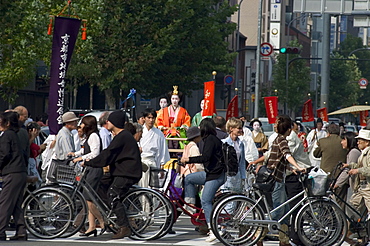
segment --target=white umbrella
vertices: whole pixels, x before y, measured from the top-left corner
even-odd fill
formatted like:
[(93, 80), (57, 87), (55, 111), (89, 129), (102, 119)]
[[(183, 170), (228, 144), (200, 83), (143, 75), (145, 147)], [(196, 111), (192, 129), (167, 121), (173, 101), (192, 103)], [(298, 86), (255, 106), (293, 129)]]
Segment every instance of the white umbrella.
[(343, 108), (339, 110), (329, 113), (328, 115), (342, 114), (347, 113), (354, 113), (363, 111), (367, 111), (370, 110), (370, 106), (364, 105), (354, 105), (356, 106), (346, 107), (348, 108)]

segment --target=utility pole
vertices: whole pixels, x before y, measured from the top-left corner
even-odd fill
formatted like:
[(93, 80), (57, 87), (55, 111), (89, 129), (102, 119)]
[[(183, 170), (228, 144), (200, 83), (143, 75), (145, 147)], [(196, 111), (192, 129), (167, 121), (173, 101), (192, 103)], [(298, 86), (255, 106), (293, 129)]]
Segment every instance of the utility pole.
[(329, 97), (329, 90), (330, 68), (330, 14), (323, 14), (323, 50), (322, 59), (321, 80), (321, 87), (320, 106), (321, 108), (325, 107), (329, 107), (328, 101)]
[(256, 77), (255, 82), (256, 80), (255, 87), (255, 97), (254, 114), (254, 118), (258, 118), (259, 116), (259, 87), (260, 83), (261, 59), (261, 51), (260, 53), (261, 45), (261, 38), (262, 18), (262, 10), (263, 0), (259, 0), (258, 17), (258, 33), (257, 40), (256, 59)]

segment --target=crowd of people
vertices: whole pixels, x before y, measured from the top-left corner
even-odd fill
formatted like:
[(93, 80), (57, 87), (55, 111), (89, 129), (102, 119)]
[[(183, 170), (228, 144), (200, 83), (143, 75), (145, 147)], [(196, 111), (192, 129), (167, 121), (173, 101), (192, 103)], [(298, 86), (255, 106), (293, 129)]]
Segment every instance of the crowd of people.
[[(267, 138), (263, 131), (261, 122), (256, 118), (247, 123), (244, 117), (224, 119), (220, 116), (202, 116), (202, 101), (201, 110), (192, 119), (186, 109), (180, 106), (181, 94), (176, 86), (168, 95), (171, 104), (167, 106), (167, 98), (161, 98), (159, 111), (147, 107), (140, 115), (137, 123), (130, 123), (123, 111), (104, 112), (98, 120), (93, 116), (84, 116), (78, 126), (78, 119), (73, 112), (67, 112), (62, 115), (63, 126), (56, 136), (50, 136), (42, 143), (36, 141), (40, 128), (36, 122), (26, 122), (28, 115), (27, 108), (20, 106), (0, 114), (0, 169), (2, 177), (2, 188), (0, 199), (0, 240), (7, 240), (6, 231), (12, 215), (16, 226), (16, 234), (8, 240), (28, 240), (21, 206), (27, 181), (35, 190), (44, 182), (52, 182), (48, 177), (52, 176), (50, 167), (53, 160), (67, 160), (72, 157), (74, 162), (88, 170), (86, 179), (108, 205), (109, 203), (117, 216), (118, 232), (112, 236), (114, 240), (132, 235), (124, 207), (117, 197), (123, 198), (133, 184), (137, 184), (143, 187), (149, 187), (150, 170), (163, 168), (174, 157), (168, 149), (180, 149), (179, 141), (168, 141), (165, 137), (178, 136), (180, 130), (186, 132), (188, 142), (179, 158), (183, 166), (179, 166), (178, 171), (184, 181), (182, 186), (184, 199), (188, 205), (187, 210), (195, 213), (197, 197), (201, 189), (200, 203), (205, 216), (207, 227), (203, 232), (208, 234), (206, 241), (210, 242), (216, 239), (210, 228), (212, 202), (217, 192), (242, 192), (245, 187), (246, 168), (251, 165), (257, 165), (256, 173), (262, 165), (273, 171), (275, 183), (269, 198), (272, 208), (276, 208), (288, 199), (300, 193), (303, 188), (298, 179), (297, 171), (304, 172), (311, 166), (319, 167), (327, 173), (331, 173), (338, 162), (343, 162), (345, 170), (339, 177), (333, 188), (339, 197), (349, 202), (359, 210), (370, 209), (370, 161), (368, 153), (370, 149), (370, 129), (362, 129), (358, 134), (340, 131), (338, 124), (329, 124), (324, 130), (322, 120), (318, 118), (315, 128), (309, 132), (307, 138), (300, 138), (300, 124), (285, 115), (278, 116), (274, 125), (275, 132)], [(79, 236), (97, 236), (106, 232), (106, 227), (104, 219), (88, 194), (84, 193), (88, 206), (88, 226)], [(234, 147), (238, 161), (238, 172), (236, 176), (227, 177), (225, 167), (221, 162), (223, 141)], [(280, 245), (301, 244), (297, 235), (293, 232), (289, 221), (283, 221), (279, 235)], [(293, 202), (272, 214), (272, 218), (278, 220), (295, 204)], [(339, 199), (338, 203), (345, 212), (345, 205)], [(42, 154), (42, 164), (35, 159)], [(263, 245), (263, 240), (259, 240), (258, 245)], [(171, 228), (170, 233), (176, 233)]]

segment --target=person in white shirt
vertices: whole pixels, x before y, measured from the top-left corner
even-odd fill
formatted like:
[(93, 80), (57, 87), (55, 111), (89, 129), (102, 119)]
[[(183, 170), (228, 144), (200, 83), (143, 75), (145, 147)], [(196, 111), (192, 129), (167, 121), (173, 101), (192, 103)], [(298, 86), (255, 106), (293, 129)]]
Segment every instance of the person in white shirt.
[(321, 158), (317, 158), (313, 156), (313, 153), (317, 146), (316, 142), (317, 143), (319, 139), (324, 138), (328, 136), (327, 132), (323, 129), (323, 122), (321, 118), (318, 118), (316, 124), (316, 128), (312, 130), (311, 130), (306, 139), (308, 144), (308, 149), (310, 161), (313, 166), (319, 167), (321, 162)]
[(259, 158), (258, 150), (256, 146), (252, 137), (252, 133), (250, 129), (248, 127), (244, 126), (243, 129), (243, 135), (238, 137), (242, 140), (242, 141), (244, 145), (245, 157), (247, 163), (251, 162)]
[[(93, 116), (86, 116), (82, 118), (80, 126), (86, 138), (83, 147), (80, 151), (72, 152), (68, 153), (68, 155), (74, 156), (73, 162), (76, 163), (82, 161), (93, 159), (101, 153), (102, 147), (101, 141), (98, 130), (97, 125), (97, 119)], [(104, 220), (100, 212), (96, 209), (96, 205), (92, 201), (90, 195), (86, 192), (82, 193), (86, 199), (89, 210), (88, 215), (89, 224), (89, 228), (83, 233), (79, 236), (84, 236), (97, 235), (96, 225), (95, 221), (98, 220), (101, 226), (104, 225)], [(101, 179), (103, 175), (103, 170), (100, 168), (86, 167), (87, 172), (85, 176), (86, 180), (94, 190), (97, 190)], [(105, 229), (104, 226), (100, 234), (104, 233)]]
[(107, 148), (112, 140), (112, 136), (108, 129), (107, 123), (110, 112), (108, 111), (104, 111), (99, 118), (99, 124), (101, 127), (99, 131), (99, 135), (102, 141), (102, 149), (103, 149)]
[[(168, 150), (166, 140), (162, 132), (154, 126), (157, 115), (156, 111), (152, 108), (148, 108), (144, 110), (143, 114), (145, 121), (143, 129), (142, 137), (140, 141), (140, 145), (142, 149), (141, 158), (143, 164), (149, 167), (155, 168), (159, 168), (170, 160), (170, 156)], [(144, 187), (148, 187), (149, 185), (150, 171), (146, 171), (139, 182), (139, 186)]]
[[(104, 111), (99, 118), (99, 122), (98, 122), (101, 127), (99, 131), (99, 135), (101, 139), (102, 143), (102, 150), (106, 149), (108, 147), (112, 140), (112, 135), (110, 131), (108, 129), (108, 118), (111, 112), (107, 111)], [(98, 194), (103, 200), (106, 204), (109, 204), (109, 200), (107, 196), (109, 187), (110, 187), (111, 183), (111, 178), (109, 166), (102, 167), (103, 171), (103, 175), (101, 179), (100, 180), (99, 186), (97, 192)]]

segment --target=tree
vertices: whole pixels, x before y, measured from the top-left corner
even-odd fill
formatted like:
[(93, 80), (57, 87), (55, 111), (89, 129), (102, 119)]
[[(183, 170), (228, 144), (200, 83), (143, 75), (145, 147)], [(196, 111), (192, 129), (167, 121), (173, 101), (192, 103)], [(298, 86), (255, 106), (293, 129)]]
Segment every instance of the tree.
[(41, 55), (43, 50), (38, 44), (43, 40), (42, 30), (36, 25), (39, 13), (31, 8), (36, 6), (29, 6), (27, 1), (11, 1), (5, 0), (0, 6), (0, 14), (2, 17), (0, 21), (0, 53), (1, 57), (0, 64), (0, 81), (1, 89), (0, 91), (1, 97), (11, 105), (17, 97), (18, 90), (24, 88), (35, 76), (36, 62), (41, 59)]
[(94, 49), (99, 51), (94, 54), (95, 59), (99, 64), (98, 68), (101, 73), (100, 86), (103, 90), (108, 88), (127, 89), (134, 87), (141, 93), (150, 98), (161, 95), (171, 90), (173, 85), (178, 85), (180, 90), (189, 94), (192, 90), (201, 88), (202, 82), (208, 78), (211, 70), (230, 72), (230, 65), (234, 54), (230, 54), (227, 49), (226, 37), (235, 30), (235, 25), (225, 21), (236, 10), (224, 2), (220, 4), (218, 0), (198, 1), (193, 0), (189, 1), (176, 0), (172, 1), (158, 0), (143, 1), (125, 0), (111, 1), (105, 1), (102, 11), (106, 14), (98, 21), (98, 31), (105, 38), (93, 38)]
[[(279, 98), (279, 102), (286, 103), (291, 112), (295, 113), (298, 108), (303, 104), (306, 96), (309, 91), (309, 85), (311, 80), (310, 75), (310, 69), (307, 60), (301, 59), (293, 61), (289, 66), (288, 69), (289, 74), (288, 81), (286, 79), (286, 64), (287, 54), (278, 54), (276, 58), (276, 63), (273, 68), (273, 88), (277, 89)], [(296, 47), (301, 46), (296, 39), (290, 42), (289, 47)], [(299, 56), (300, 55), (290, 54), (288, 59), (290, 60)]]
[[(330, 64), (330, 70), (329, 103), (329, 112), (336, 110), (340, 108), (347, 107), (358, 103), (358, 98), (364, 93), (359, 87), (357, 82), (361, 77), (361, 73), (357, 65), (356, 61), (350, 60), (337, 60), (331, 59)], [(343, 59), (344, 57), (336, 52), (330, 57), (337, 59)], [(349, 58), (356, 58), (353, 56)]]
[[(363, 40), (359, 37), (355, 37), (351, 35), (347, 35), (346, 39), (342, 42), (341, 43), (338, 50), (338, 53), (344, 57), (348, 57), (349, 54), (354, 51), (357, 50), (353, 55), (355, 55), (351, 58), (356, 58), (360, 59), (360, 60), (356, 62), (360, 75), (356, 74), (356, 76), (352, 78), (352, 81), (356, 81), (361, 77), (368, 78), (366, 79), (370, 80), (370, 70), (368, 69), (370, 66), (370, 61), (366, 61), (366, 59), (370, 59), (370, 50), (366, 49), (363, 45)], [(356, 103), (364, 104), (368, 99), (365, 95), (366, 90), (360, 90), (359, 96)], [(351, 105), (353, 104), (349, 104), (349, 106)], [(357, 88), (358, 90), (358, 85)]]
[[(212, 0), (201, 1), (163, 0), (144, 0), (140, 1), (128, 0), (87, 0), (75, 2), (72, 5), (79, 16), (88, 20), (88, 38), (85, 42), (78, 39), (67, 76), (73, 83), (72, 88), (84, 83), (95, 84), (102, 90), (112, 91), (112, 94), (135, 87), (139, 93), (144, 94), (149, 98), (160, 95), (172, 89), (172, 85), (178, 85), (180, 90), (190, 94), (192, 90), (200, 88), (213, 70), (228, 73), (232, 71), (231, 62), (235, 54), (228, 51), (226, 39), (235, 29), (235, 24), (226, 21), (236, 11), (236, 7), (230, 7), (226, 1)], [(0, 75), (0, 82), (3, 86), (3, 92), (7, 89), (15, 95), (18, 90), (28, 84), (29, 80), (34, 77), (36, 63), (39, 59), (49, 65), (51, 54), (51, 36), (46, 35), (49, 14), (57, 15), (67, 2), (63, 0), (23, 0), (13, 1), (5, 0), (0, 7), (0, 14), (2, 14), (0, 45), (2, 57)]]

